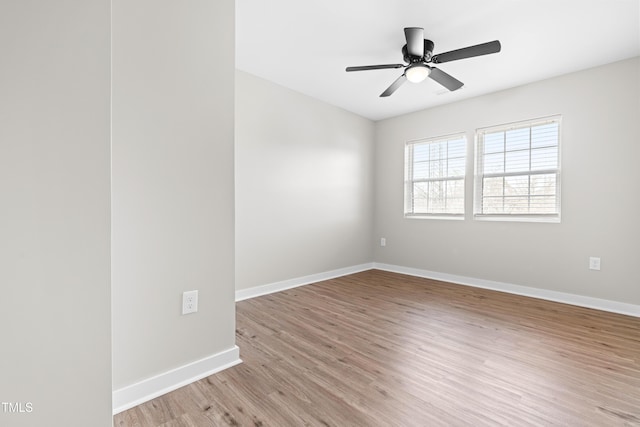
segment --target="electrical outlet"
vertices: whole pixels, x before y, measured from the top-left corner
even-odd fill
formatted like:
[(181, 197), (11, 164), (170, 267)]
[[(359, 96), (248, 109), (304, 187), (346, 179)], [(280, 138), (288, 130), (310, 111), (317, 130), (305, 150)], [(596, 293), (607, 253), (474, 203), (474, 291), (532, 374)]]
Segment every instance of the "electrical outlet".
[(386, 238), (382, 237), (380, 240), (380, 245), (381, 247), (385, 247), (386, 245)]
[(589, 260), (589, 269), (594, 270), (600, 270), (601, 261), (599, 257), (590, 257)]
[(194, 313), (198, 311), (198, 293), (197, 289), (192, 291), (188, 291), (183, 293), (182, 306), (182, 313), (183, 315), (191, 313)]

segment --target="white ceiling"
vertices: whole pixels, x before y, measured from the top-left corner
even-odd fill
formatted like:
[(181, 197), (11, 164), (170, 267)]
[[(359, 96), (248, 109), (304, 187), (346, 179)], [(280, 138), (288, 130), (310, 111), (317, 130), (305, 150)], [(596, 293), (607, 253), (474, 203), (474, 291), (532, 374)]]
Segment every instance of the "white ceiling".
[[(236, 0), (236, 68), (374, 120), (379, 120), (523, 84), (640, 55), (640, 0), (274, 0)], [(406, 83), (389, 98), (379, 98), (380, 94), (402, 73), (402, 68), (345, 73), (346, 66), (403, 63), (401, 48), (405, 43), (403, 27), (424, 27), (425, 38), (435, 42), (434, 54), (499, 39), (502, 45), (501, 53), (441, 64), (437, 66), (466, 84), (456, 92), (449, 92), (430, 78), (419, 84)]]

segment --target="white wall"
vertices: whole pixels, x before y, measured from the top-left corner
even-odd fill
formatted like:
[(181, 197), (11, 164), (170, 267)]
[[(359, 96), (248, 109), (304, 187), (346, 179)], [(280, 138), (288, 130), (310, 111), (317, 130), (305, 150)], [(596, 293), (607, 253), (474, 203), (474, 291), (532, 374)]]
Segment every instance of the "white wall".
[(236, 289), (244, 289), (370, 262), (372, 257), (373, 159), (373, 123), (366, 119), (238, 70), (236, 79)]
[[(184, 2), (145, 0), (139, 1), (114, 0), (113, 5), (113, 100), (112, 196), (113, 258), (112, 266), (113, 330), (113, 385), (116, 390), (235, 347), (234, 268), (234, 181), (233, 169), (234, 75), (234, 0), (215, 1), (195, 0)], [(182, 291), (199, 289), (199, 313), (181, 316)]]
[(111, 426), (110, 245), (109, 154), (110, 132), (110, 2), (106, 0), (80, 0), (63, 2), (0, 1), (0, 321), (0, 402), (17, 404), (27, 412), (29, 402), (32, 412), (9, 413), (4, 405), (0, 406), (0, 426)]
[[(637, 164), (640, 153), (640, 58), (628, 60), (379, 122), (376, 129), (376, 185), (375, 238), (387, 237), (387, 247), (375, 246), (375, 261), (437, 272), (526, 286), (640, 305), (637, 264), (640, 254), (640, 222), (637, 217), (640, 206), (640, 169)], [(403, 151), (405, 141), (463, 131), (472, 143), (475, 128), (552, 115), (563, 114), (561, 152), (562, 220), (560, 224), (473, 221), (472, 216), (472, 178), (466, 182), (466, 220), (459, 221), (403, 219)], [(602, 257), (602, 271), (592, 271), (588, 269), (588, 256)], [(473, 177), (473, 163), (469, 158), (468, 176)]]

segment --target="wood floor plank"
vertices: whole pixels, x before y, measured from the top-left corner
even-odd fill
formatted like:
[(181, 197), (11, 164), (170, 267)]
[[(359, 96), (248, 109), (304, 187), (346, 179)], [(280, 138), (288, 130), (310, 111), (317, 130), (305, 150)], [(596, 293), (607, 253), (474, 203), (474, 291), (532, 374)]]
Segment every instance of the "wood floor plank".
[(371, 270), (237, 303), (237, 341), (244, 363), (114, 416), (115, 427), (271, 426), (640, 426), (640, 319), (611, 313), (381, 271)]

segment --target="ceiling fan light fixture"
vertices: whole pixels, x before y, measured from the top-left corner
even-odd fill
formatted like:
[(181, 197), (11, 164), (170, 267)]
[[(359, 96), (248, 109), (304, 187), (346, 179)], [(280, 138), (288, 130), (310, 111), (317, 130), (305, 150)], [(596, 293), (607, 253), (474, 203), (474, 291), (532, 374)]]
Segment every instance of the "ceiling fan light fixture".
[(408, 81), (415, 83), (419, 83), (425, 80), (429, 75), (431, 71), (429, 67), (424, 64), (420, 63), (416, 63), (408, 66), (405, 71), (405, 75)]
[(391, 95), (408, 80), (413, 83), (420, 83), (428, 77), (451, 92), (460, 89), (465, 84), (438, 68), (429, 66), (429, 63), (438, 64), (501, 52), (501, 43), (497, 40), (433, 55), (434, 43), (430, 40), (424, 38), (424, 29), (417, 27), (404, 28), (406, 43), (401, 50), (405, 64), (389, 64), (347, 67), (346, 72), (356, 71), (403, 68), (403, 72), (385, 91), (381, 93), (379, 97), (387, 97)]

